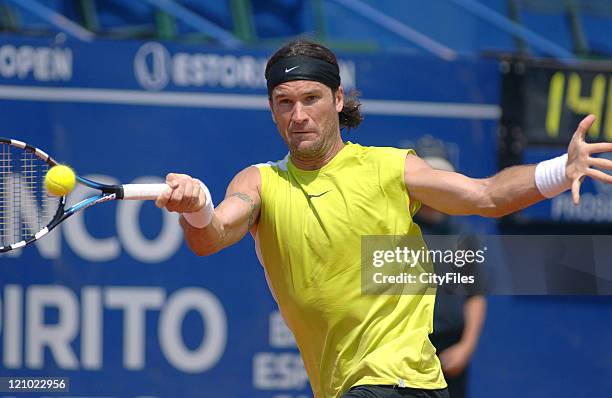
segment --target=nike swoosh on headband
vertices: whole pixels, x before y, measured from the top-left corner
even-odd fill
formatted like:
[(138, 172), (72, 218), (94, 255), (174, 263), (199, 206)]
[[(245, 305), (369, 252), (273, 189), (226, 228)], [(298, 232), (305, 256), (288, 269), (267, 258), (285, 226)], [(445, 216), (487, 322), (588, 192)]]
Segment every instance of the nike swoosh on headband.
[(290, 68), (285, 68), (285, 73), (288, 73), (295, 69), (299, 68), (301, 66), (300, 65)]

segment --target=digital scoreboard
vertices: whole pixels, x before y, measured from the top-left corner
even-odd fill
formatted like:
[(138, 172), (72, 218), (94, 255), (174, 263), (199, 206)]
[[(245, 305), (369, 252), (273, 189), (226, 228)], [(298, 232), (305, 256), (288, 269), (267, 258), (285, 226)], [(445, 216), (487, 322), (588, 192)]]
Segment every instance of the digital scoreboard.
[(612, 74), (612, 70), (572, 69), (530, 66), (526, 71), (524, 87), (525, 91), (525, 132), (529, 142), (537, 144), (567, 144), (576, 128), (578, 121), (588, 114), (593, 114), (597, 117), (588, 135), (589, 139), (593, 141), (612, 141)]
[[(502, 73), (502, 116), (500, 122), (499, 147), (499, 162), (500, 168), (516, 164), (534, 163), (564, 154), (579, 122), (588, 114), (595, 114), (596, 120), (587, 134), (587, 142), (612, 142), (612, 63), (593, 62), (570, 66), (548, 62), (503, 61), (500, 65)], [(552, 200), (543, 202), (508, 218), (511, 223), (554, 223), (605, 224), (612, 223), (612, 186), (587, 179), (582, 188), (582, 204), (577, 207), (570, 205), (571, 199), (567, 192)]]

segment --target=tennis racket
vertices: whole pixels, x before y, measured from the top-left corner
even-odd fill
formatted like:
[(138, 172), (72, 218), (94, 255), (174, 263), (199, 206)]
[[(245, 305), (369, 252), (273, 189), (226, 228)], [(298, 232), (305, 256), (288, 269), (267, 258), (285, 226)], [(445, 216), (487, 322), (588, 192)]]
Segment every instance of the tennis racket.
[(58, 164), (55, 160), (42, 150), (17, 140), (0, 137), (0, 253), (20, 248), (33, 243), (47, 234), (51, 230), (77, 212), (99, 203), (115, 200), (154, 200), (169, 186), (165, 184), (141, 184), (107, 185), (76, 176), (77, 183), (99, 191), (99, 193), (81, 201), (66, 209), (66, 197), (53, 196), (48, 193), (44, 182), (44, 178), (49, 168)]

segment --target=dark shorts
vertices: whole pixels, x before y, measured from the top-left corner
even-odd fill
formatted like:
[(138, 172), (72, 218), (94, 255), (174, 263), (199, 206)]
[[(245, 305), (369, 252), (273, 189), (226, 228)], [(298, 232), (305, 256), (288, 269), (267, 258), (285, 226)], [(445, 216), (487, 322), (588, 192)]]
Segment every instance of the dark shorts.
[(428, 390), (412, 388), (404, 388), (392, 386), (363, 385), (351, 388), (342, 398), (449, 398), (449, 394), (447, 389)]

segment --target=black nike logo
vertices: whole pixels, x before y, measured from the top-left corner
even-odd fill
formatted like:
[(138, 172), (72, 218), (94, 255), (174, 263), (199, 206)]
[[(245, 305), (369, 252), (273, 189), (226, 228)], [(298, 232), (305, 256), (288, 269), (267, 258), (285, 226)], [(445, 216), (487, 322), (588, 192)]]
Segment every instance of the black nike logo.
[(310, 200), (312, 198), (320, 197), (331, 191), (332, 190), (329, 190), (322, 193), (318, 194), (307, 194), (307, 196)]

